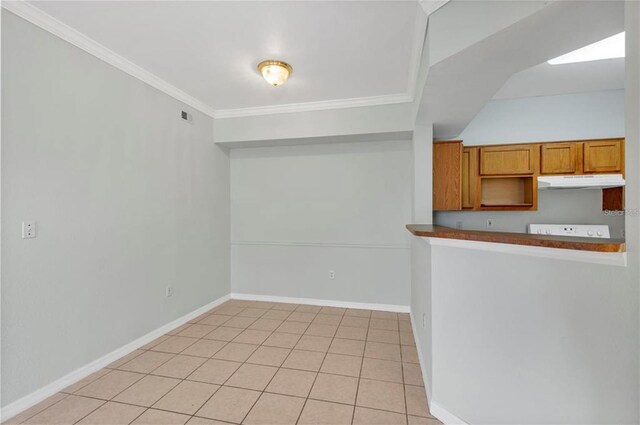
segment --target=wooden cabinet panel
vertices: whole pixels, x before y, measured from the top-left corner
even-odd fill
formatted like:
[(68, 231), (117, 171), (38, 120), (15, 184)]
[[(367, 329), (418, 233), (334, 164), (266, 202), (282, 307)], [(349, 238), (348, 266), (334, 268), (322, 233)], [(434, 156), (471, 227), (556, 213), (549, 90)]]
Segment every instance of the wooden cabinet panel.
[(578, 164), (577, 157), (578, 145), (575, 143), (554, 143), (542, 144), (540, 152), (541, 156), (541, 174), (575, 174), (578, 170)]
[(480, 175), (506, 175), (533, 174), (535, 170), (535, 164), (536, 158), (534, 145), (520, 145), (512, 146), (507, 145), (503, 146), (493, 146), (480, 148)]
[(476, 207), (476, 201), (477, 197), (479, 180), (478, 175), (478, 169), (479, 165), (478, 160), (478, 148), (463, 148), (462, 167), (462, 209), (472, 209)]
[(614, 173), (623, 171), (623, 144), (621, 140), (602, 140), (600, 141), (590, 141), (584, 142), (584, 150), (583, 154), (584, 158), (584, 173)]
[(433, 210), (462, 210), (462, 142), (459, 141), (433, 143)]

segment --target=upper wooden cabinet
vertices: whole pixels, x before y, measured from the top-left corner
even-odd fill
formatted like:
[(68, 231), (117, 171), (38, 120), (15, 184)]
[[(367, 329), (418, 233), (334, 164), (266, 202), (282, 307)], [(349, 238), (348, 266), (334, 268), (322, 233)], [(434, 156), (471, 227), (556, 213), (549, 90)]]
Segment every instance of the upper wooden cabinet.
[(462, 140), (433, 143), (433, 210), (462, 210)]
[(540, 146), (541, 163), (540, 174), (573, 174), (578, 172), (578, 143), (547, 143)]
[(584, 142), (584, 152), (583, 150), (584, 162), (583, 167), (585, 173), (619, 173), (624, 171), (624, 145), (622, 139), (605, 140), (589, 141)]
[(536, 168), (535, 166), (536, 158), (535, 145), (504, 145), (500, 146), (480, 147), (480, 175), (512, 175), (533, 174)]
[(463, 148), (462, 157), (462, 209), (471, 209), (475, 208), (478, 194), (478, 183), (479, 185), (478, 172), (479, 165), (478, 156), (478, 148), (471, 148), (467, 147)]

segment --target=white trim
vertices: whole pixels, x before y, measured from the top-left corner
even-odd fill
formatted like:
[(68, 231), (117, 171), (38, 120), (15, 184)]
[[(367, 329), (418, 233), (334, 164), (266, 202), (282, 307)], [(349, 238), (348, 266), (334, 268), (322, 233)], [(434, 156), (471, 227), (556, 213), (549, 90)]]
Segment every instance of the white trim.
[(413, 103), (413, 93), (404, 93), (364, 97), (311, 102), (246, 108), (217, 110), (164, 80), (66, 24), (60, 21), (33, 5), (25, 1), (6, 1), (1, 3), (3, 8), (79, 48), (101, 60), (207, 115), (214, 118), (229, 118), (312, 111), (386, 105), (392, 104)]
[(519, 255), (552, 259), (562, 261), (569, 261), (591, 263), (606, 265), (625, 267), (627, 266), (627, 252), (619, 253), (599, 252), (554, 248), (487, 242), (452, 239), (440, 238), (424, 237), (430, 245), (460, 248), (508, 254)]
[(392, 104), (413, 103), (413, 96), (405, 92), (400, 94), (395, 94), (365, 97), (330, 100), (301, 103), (276, 105), (232, 109), (216, 110), (215, 118), (232, 118), (252, 116), (258, 116), (285, 113), (303, 112), (338, 109), (373, 106), (379, 106)]
[(422, 8), (427, 15), (430, 15), (450, 1), (448, 0), (420, 0), (419, 2)]
[(231, 245), (243, 245), (266, 246), (293, 246), (316, 247), (345, 248), (376, 249), (394, 249), (407, 250), (411, 248), (409, 245), (393, 244), (357, 244), (334, 242), (308, 242), (286, 241), (231, 241)]
[(230, 295), (226, 295), (193, 311), (148, 333), (145, 335), (83, 366), (2, 408), (0, 412), (0, 420), (3, 422), (31, 407), (69, 386), (77, 382), (91, 374), (103, 368), (122, 357), (149, 343), (155, 339), (180, 326), (192, 319), (221, 304), (230, 299)]
[(410, 313), (410, 319), (413, 333), (416, 344), (416, 350), (418, 354), (418, 359), (422, 374), (423, 382), (429, 406), (431, 403), (431, 392), (430, 387), (428, 381), (428, 376), (426, 372), (425, 365), (426, 365), (419, 342), (417, 330), (417, 326), (414, 321), (415, 317), (412, 310)]
[(407, 305), (392, 305), (386, 304), (364, 303), (344, 301), (327, 300), (308, 298), (288, 297), (252, 294), (236, 293), (230, 293), (231, 299), (272, 302), (283, 303), (302, 304), (318, 306), (323, 306), (345, 308), (360, 309), (406, 313), (410, 313), (410, 307)]
[(430, 407), (431, 414), (442, 422), (446, 425), (455, 425), (459, 424), (463, 425), (467, 425), (467, 422), (464, 421), (451, 413), (438, 404), (436, 401), (432, 401)]

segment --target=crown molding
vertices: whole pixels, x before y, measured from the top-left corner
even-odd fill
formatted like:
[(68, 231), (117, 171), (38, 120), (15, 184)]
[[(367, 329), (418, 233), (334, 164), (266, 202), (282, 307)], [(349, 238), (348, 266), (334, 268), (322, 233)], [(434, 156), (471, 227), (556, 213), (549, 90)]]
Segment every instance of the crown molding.
[(420, 5), (423, 9), (426, 14), (429, 15), (433, 13), (443, 6), (450, 1), (448, 0), (419, 0)]
[[(306, 112), (361, 107), (408, 103), (412, 103), (414, 99), (412, 92), (406, 93), (364, 97), (267, 106), (232, 109), (215, 109), (178, 88), (66, 24), (60, 21), (33, 5), (23, 0), (17, 1), (0, 1), (2, 8), (7, 10), (105, 62), (199, 111), (213, 118), (229, 118), (255, 116), (297, 112)], [(411, 80), (417, 75), (418, 58), (412, 58), (410, 74), (409, 88), (415, 87), (415, 82)]]

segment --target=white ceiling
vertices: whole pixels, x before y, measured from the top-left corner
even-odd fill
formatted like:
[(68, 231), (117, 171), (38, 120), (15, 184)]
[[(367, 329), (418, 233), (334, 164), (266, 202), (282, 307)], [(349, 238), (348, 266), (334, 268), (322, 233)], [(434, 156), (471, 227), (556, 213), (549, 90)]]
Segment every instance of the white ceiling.
[[(420, 28), (418, 15), (423, 13), (418, 1), (323, 1), (319, 2), (255, 1), (248, 2), (116, 1), (38, 1), (31, 4), (217, 111), (266, 107), (279, 105), (371, 99), (371, 103), (390, 103), (410, 100), (423, 39), (424, 28)], [(293, 66), (294, 72), (288, 83), (280, 87), (272, 87), (262, 80), (255, 68), (258, 62), (268, 58), (285, 60)]]
[(559, 65), (551, 65), (546, 62), (515, 74), (508, 80), (494, 96), (493, 99), (502, 99), (557, 95), (619, 89), (623, 89), (625, 81), (625, 58), (603, 60)]

